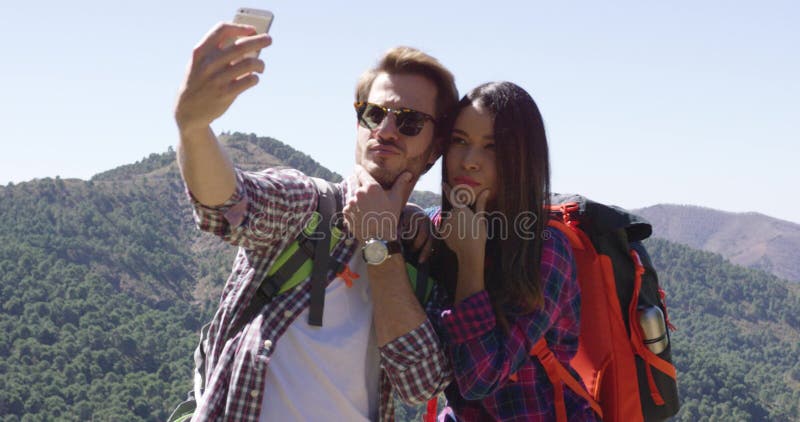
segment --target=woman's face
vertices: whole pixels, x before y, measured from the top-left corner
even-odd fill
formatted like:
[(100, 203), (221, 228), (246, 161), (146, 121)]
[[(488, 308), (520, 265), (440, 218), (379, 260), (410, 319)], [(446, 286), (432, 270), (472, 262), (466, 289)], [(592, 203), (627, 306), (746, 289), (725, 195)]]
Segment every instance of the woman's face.
[(452, 204), (455, 197), (467, 199), (472, 204), (477, 196), (485, 190), (489, 190), (489, 203), (493, 200), (497, 192), (497, 179), (494, 132), (494, 116), (487, 110), (474, 103), (460, 110), (454, 127), (450, 143), (445, 154), (445, 162), (447, 178), (447, 182), (453, 189), (450, 200)]

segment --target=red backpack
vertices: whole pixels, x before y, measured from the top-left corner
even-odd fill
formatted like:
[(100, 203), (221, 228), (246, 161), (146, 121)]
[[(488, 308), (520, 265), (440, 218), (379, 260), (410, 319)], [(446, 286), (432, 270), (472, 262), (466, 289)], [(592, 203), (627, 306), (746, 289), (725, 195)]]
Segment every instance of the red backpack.
[(669, 322), (664, 292), (659, 286), (655, 270), (641, 241), (650, 236), (653, 228), (647, 221), (620, 208), (597, 203), (577, 195), (554, 195), (549, 227), (565, 234), (572, 247), (577, 267), (577, 276), (581, 289), (581, 326), (578, 352), (570, 363), (586, 385), (585, 391), (552, 355), (542, 339), (530, 352), (541, 360), (556, 391), (556, 412), (558, 421), (566, 421), (563, 396), (563, 384), (588, 398), (595, 408), (600, 407), (604, 421), (639, 421), (664, 420), (676, 414), (680, 406), (677, 388), (676, 370), (672, 362), (669, 329), (674, 329)]
[[(540, 361), (554, 387), (554, 400), (557, 422), (567, 422), (567, 415), (563, 392), (565, 386), (584, 398), (604, 421), (636, 422), (664, 420), (676, 414), (680, 406), (677, 389), (676, 371), (672, 362), (669, 329), (675, 330), (669, 322), (664, 292), (659, 286), (655, 270), (641, 241), (652, 235), (652, 227), (646, 220), (617, 207), (600, 204), (578, 195), (556, 195), (551, 198), (550, 230), (559, 230), (567, 237), (573, 250), (581, 292), (581, 313), (578, 351), (569, 364), (580, 376), (586, 388), (553, 356), (543, 336), (532, 348), (530, 354)], [(424, 421), (435, 421), (436, 399), (429, 401)]]

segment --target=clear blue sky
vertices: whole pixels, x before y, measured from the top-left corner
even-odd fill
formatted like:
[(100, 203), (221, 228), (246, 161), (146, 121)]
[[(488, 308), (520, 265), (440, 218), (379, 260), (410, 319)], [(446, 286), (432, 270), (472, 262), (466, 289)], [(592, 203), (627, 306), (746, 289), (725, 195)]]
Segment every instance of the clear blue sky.
[[(175, 97), (193, 46), (217, 21), (230, 19), (238, 6), (262, 7), (275, 11), (274, 46), (261, 53), (268, 66), (260, 85), (243, 95), (213, 127), (216, 131), (231, 130), (271, 136), (309, 154), (329, 168), (347, 176), (353, 167), (355, 123), (351, 104), (356, 77), (386, 49), (399, 43), (419, 47), (433, 54), (454, 71), (461, 92), (487, 80), (512, 80), (531, 92), (545, 117), (552, 153), (554, 190), (582, 193), (594, 199), (632, 208), (664, 203), (700, 205), (728, 211), (755, 211), (800, 223), (800, 147), (800, 6), (794, 1), (699, 1), (641, 2), (471, 1), (449, 2), (405, 0), (401, 2), (199, 1), (66, 2), (17, 0), (0, 4), (0, 33), (4, 38), (0, 76), (0, 121), (3, 134), (0, 161), (0, 185), (44, 177), (83, 178), (175, 146), (178, 135), (171, 116)], [(438, 167), (417, 188), (439, 191)]]

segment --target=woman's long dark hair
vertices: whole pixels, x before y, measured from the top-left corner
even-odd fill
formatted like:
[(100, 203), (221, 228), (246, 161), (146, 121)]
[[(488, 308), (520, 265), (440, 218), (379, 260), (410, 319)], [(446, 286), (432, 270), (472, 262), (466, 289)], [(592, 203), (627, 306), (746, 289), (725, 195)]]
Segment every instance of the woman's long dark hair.
[[(543, 120), (536, 104), (530, 95), (518, 85), (508, 82), (493, 82), (478, 86), (460, 100), (456, 114), (473, 103), (490, 112), (494, 117), (494, 130), (497, 177), (497, 190), (495, 194), (493, 212), (497, 212), (506, 217), (501, 220), (490, 218), (490, 222), (510, 225), (504, 228), (508, 235), (503, 238), (501, 227), (489, 228), (490, 237), (486, 249), (485, 284), (500, 324), (507, 328), (508, 321), (504, 312), (505, 305), (520, 306), (523, 312), (531, 311), (543, 305), (542, 285), (540, 271), (543, 232), (546, 228), (550, 194), (550, 174), (548, 148)], [(452, 252), (448, 251), (442, 257), (440, 269), (445, 282), (451, 290), (455, 287), (457, 260)], [(527, 235), (520, 232), (519, 222), (526, 216), (535, 218), (533, 226), (526, 229)], [(443, 194), (442, 211), (446, 212), (452, 209), (449, 199)], [(448, 180), (446, 166), (442, 166), (444, 181)]]

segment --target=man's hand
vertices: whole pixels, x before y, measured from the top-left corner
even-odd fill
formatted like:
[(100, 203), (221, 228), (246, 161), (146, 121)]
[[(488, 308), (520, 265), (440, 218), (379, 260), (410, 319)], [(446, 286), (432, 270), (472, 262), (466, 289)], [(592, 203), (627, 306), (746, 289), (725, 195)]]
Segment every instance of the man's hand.
[(400, 212), (413, 187), (411, 172), (405, 172), (400, 175), (389, 190), (385, 190), (363, 167), (357, 165), (355, 171), (355, 182), (356, 188), (352, 197), (348, 202), (343, 210), (346, 223), (350, 232), (361, 242), (374, 237), (389, 241), (397, 240), (398, 231), (398, 221)]
[[(427, 318), (411, 287), (406, 270), (405, 261), (401, 254), (393, 254), (379, 265), (367, 265), (367, 273), (370, 284), (370, 293), (373, 303), (373, 314), (376, 337), (379, 346), (383, 346), (419, 327)], [(344, 208), (345, 221), (350, 231), (362, 245), (366, 239), (375, 237), (388, 241), (397, 240), (399, 214), (413, 187), (413, 178), (411, 173), (405, 172), (399, 175), (387, 191), (361, 166), (356, 166), (353, 195)]]
[[(252, 26), (227, 23), (218, 23), (195, 48), (187, 70), (186, 78), (180, 91), (175, 110), (175, 118), (181, 133), (206, 131), (213, 120), (219, 117), (227, 110), (238, 95), (258, 83), (259, 77), (255, 74), (264, 72), (264, 62), (257, 58), (244, 58), (246, 53), (258, 51), (270, 45), (273, 39), (267, 34), (255, 35), (256, 31)], [(230, 39), (242, 37), (234, 44), (228, 43)]]

